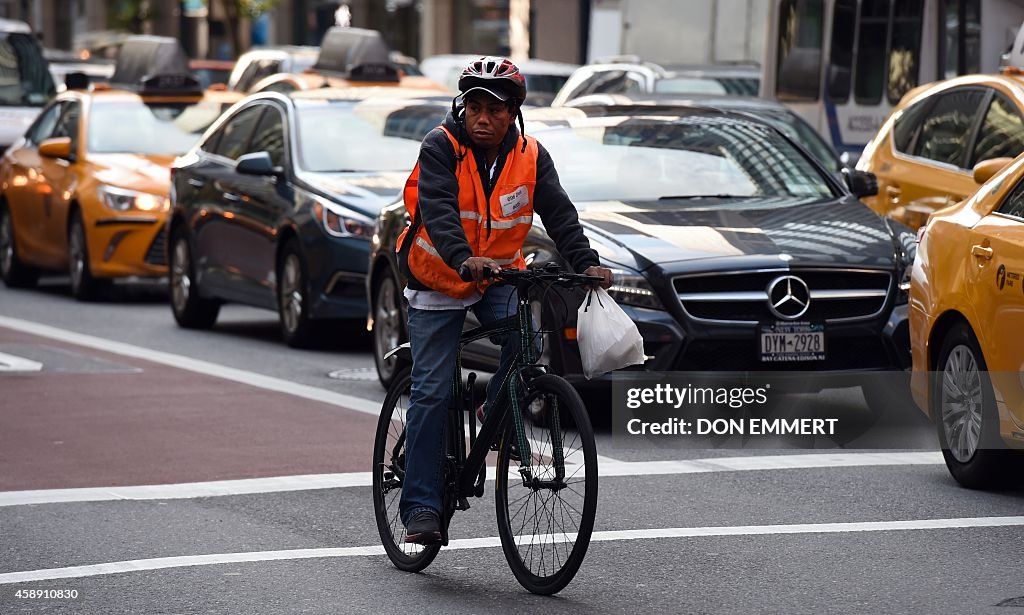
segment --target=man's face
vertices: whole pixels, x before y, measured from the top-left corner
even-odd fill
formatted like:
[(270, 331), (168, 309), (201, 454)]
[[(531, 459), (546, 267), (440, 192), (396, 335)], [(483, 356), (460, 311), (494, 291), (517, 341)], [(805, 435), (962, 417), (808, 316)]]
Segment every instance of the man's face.
[(506, 134), (514, 118), (507, 103), (481, 92), (472, 94), (465, 102), (465, 112), (466, 126), (472, 141), (479, 147), (490, 148), (499, 146)]

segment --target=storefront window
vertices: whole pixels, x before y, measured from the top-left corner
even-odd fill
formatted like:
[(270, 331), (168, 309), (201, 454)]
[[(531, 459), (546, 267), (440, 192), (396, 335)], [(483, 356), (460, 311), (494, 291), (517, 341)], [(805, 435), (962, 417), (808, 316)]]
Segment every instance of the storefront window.
[(456, 47), (455, 52), (459, 53), (508, 56), (510, 52), (509, 37), (509, 0), (457, 0), (455, 19)]

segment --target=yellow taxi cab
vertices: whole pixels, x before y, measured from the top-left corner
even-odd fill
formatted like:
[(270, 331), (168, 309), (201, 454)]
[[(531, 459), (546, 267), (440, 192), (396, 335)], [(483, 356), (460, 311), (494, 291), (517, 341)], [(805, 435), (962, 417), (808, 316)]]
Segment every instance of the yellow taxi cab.
[(1012, 68), (1004, 74), (970, 75), (918, 87), (906, 94), (877, 134), (866, 147), (857, 164), (857, 170), (874, 173), (878, 181), (878, 194), (862, 200), (871, 208), (916, 229), (922, 226), (932, 212), (963, 200), (977, 189), (971, 170), (979, 163), (994, 158), (1016, 156), (1024, 151), (1024, 78)]
[(409, 89), (424, 90), (439, 93), (448, 93), (447, 88), (423, 76), (408, 76), (391, 60), (391, 53), (378, 31), (357, 28), (333, 27), (325, 34), (316, 63), (301, 73), (281, 73), (268, 76), (258, 81), (250, 88), (250, 92), (274, 91), (284, 93), (322, 88), (346, 88), (371, 86), (392, 89)]
[(981, 187), (968, 199), (932, 214), (926, 226), (919, 231), (919, 244), (912, 272), (909, 300), (909, 317), (913, 370), (910, 382), (914, 400), (935, 421), (947, 468), (957, 481), (968, 488), (998, 488), (1024, 476), (1024, 156), (986, 161), (974, 167), (973, 177)]
[(111, 83), (62, 93), (46, 107), (24, 135), (0, 159), (0, 275), (8, 286), (32, 286), (42, 271), (66, 271), (70, 274), (72, 295), (83, 300), (92, 297), (112, 278), (167, 275), (164, 230), (169, 208), (170, 166), (175, 157), (187, 151), (226, 108), (243, 97), (239, 92), (203, 91), (187, 70), (187, 59), (175, 38), (139, 37), (124, 44)]

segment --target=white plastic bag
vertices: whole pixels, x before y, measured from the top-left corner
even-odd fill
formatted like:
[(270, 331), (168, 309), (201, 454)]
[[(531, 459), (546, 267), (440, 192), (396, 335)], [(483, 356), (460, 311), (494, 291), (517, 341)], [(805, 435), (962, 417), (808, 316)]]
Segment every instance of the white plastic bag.
[(635, 324), (602, 287), (589, 291), (578, 310), (577, 323), (577, 340), (581, 356), (584, 375), (589, 379), (607, 372), (631, 365), (644, 363), (645, 358), (642, 338)]

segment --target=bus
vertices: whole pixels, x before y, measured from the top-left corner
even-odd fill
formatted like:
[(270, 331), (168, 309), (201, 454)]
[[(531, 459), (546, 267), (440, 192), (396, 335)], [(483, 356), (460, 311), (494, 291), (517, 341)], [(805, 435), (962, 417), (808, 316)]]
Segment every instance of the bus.
[(964, 74), (996, 72), (1003, 54), (1011, 48), (1017, 30), (1024, 19), (1024, 0), (770, 0), (761, 95), (784, 103), (831, 140), (837, 150), (851, 166), (905, 93), (919, 85)]

